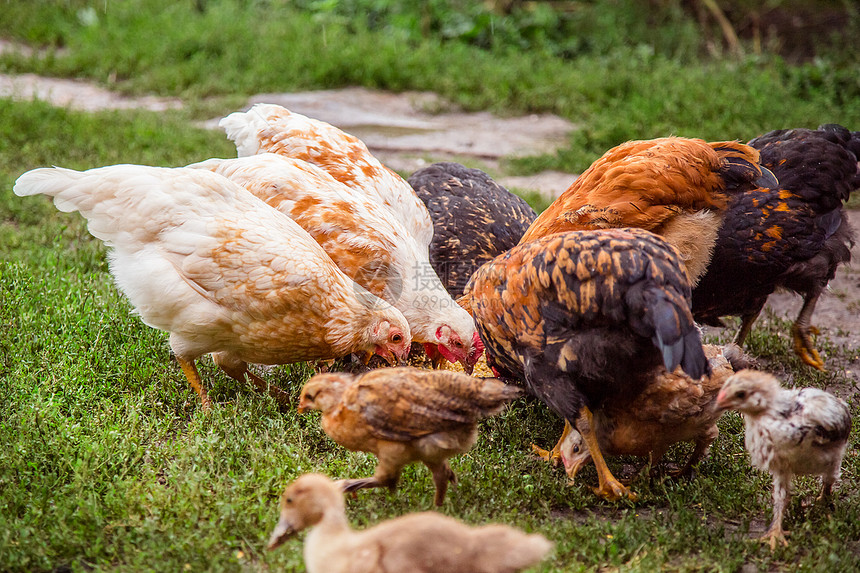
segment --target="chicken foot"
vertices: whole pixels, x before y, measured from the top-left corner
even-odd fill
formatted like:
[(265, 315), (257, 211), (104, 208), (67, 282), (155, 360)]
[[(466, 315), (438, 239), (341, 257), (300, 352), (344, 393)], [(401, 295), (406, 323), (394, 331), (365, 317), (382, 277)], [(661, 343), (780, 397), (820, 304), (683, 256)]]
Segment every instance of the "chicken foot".
[(606, 463), (593, 430), (593, 414), (587, 406), (583, 406), (576, 421), (576, 428), (580, 433), (591, 454), (593, 462), (598, 474), (599, 485), (594, 491), (598, 495), (612, 501), (625, 497), (635, 501), (637, 496), (613, 476)]
[(548, 451), (534, 444), (531, 445), (533, 452), (538, 455), (539, 458), (556, 466), (561, 462), (561, 446), (568, 435), (572, 428), (569, 422), (566, 419), (563, 432), (558, 441), (552, 449)]
[(778, 542), (787, 547), (788, 543), (785, 537), (789, 534), (782, 527), (784, 513), (788, 506), (790, 500), (791, 476), (774, 475), (773, 494), (774, 509), (773, 510), (773, 520), (768, 530), (759, 540), (768, 544), (773, 552)]
[(804, 363), (824, 372), (824, 363), (816, 349), (811, 339), (811, 334), (818, 335), (819, 333), (818, 329), (811, 325), (811, 318), (822, 289), (818, 288), (807, 294), (800, 312), (792, 327), (792, 334), (795, 352)]
[(211, 410), (211, 401), (202, 383), (199, 373), (193, 360), (189, 360), (182, 357), (177, 354), (173, 354), (175, 358), (186, 376), (189, 383), (199, 396), (201, 400), (203, 411), (206, 412)]

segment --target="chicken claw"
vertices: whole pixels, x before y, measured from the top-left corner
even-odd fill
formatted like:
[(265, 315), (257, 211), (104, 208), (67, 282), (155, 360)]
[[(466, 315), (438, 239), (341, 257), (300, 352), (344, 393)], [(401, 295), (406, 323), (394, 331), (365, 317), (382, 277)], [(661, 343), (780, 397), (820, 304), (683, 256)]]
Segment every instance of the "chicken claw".
[(772, 551), (776, 550), (777, 543), (781, 543), (785, 547), (789, 546), (786, 537), (790, 532), (785, 531), (780, 527), (773, 527), (759, 539), (762, 543), (767, 543)]
[(812, 341), (810, 335), (819, 335), (819, 330), (813, 326), (804, 327), (795, 323), (792, 327), (792, 335), (794, 343), (794, 349), (796, 353), (804, 363), (821, 371), (825, 371), (823, 358), (821, 358)]
[(551, 450), (547, 450), (542, 448), (536, 444), (531, 444), (532, 451), (541, 459), (546, 462), (550, 463), (555, 467), (557, 467), (561, 460), (561, 453), (558, 444)]
[(603, 482), (600, 486), (593, 488), (595, 494), (608, 500), (609, 501), (616, 501), (625, 497), (632, 501), (636, 501), (637, 495), (619, 481), (610, 475), (610, 478)]

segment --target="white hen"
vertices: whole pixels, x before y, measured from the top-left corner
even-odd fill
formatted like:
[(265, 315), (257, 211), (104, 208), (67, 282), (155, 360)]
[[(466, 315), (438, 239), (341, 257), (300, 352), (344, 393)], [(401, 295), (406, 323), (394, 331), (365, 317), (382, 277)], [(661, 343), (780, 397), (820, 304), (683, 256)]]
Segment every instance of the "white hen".
[[(194, 169), (117, 165), (81, 172), (59, 168), (35, 169), (20, 176), (13, 190), (19, 196), (42, 194), (51, 196), (60, 211), (78, 211), (87, 219), (89, 231), (112, 248), (110, 259), (111, 272), (146, 324), (170, 333), (169, 343), (190, 384), (198, 392), (205, 410), (211, 405), (193, 360), (208, 352), (229, 376), (243, 381), (246, 374), (259, 389), (268, 385), (247, 370), (247, 363), (276, 364), (339, 357), (353, 352), (376, 353), (390, 360), (406, 358), (410, 343), (410, 331), (403, 315), (347, 278), (312, 238), (293, 221), (221, 175)], [(283, 403), (288, 396), (279, 390), (273, 394)]]
[(829, 497), (834, 483), (839, 477), (841, 463), (851, 428), (851, 418), (847, 403), (827, 392), (815, 388), (783, 389), (776, 378), (769, 374), (752, 370), (743, 370), (728, 378), (718, 395), (717, 404), (720, 408), (737, 410), (743, 414), (745, 421), (745, 444), (754, 466), (772, 474), (774, 510), (772, 523), (763, 538), (773, 550), (778, 542), (787, 545), (782, 524), (784, 513), (789, 505), (793, 475), (820, 475), (822, 479), (821, 499)]
[(441, 355), (452, 362), (461, 362), (469, 372), (483, 349), (472, 319), (448, 294), (429, 262), (428, 253), (388, 210), (363, 194), (351, 189), (311, 163), (271, 153), (261, 154), (235, 159), (211, 159), (188, 167), (210, 170), (238, 183), (271, 206), (292, 218), (318, 242), (345, 274), (401, 311), (408, 321), (414, 340), (423, 344), (429, 356)]

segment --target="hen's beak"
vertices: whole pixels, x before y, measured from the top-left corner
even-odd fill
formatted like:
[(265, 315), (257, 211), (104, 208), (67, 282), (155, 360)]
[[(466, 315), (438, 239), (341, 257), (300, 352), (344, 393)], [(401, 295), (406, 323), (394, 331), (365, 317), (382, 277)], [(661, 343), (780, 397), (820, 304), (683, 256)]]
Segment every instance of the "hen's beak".
[(760, 167), (762, 174), (754, 183), (759, 187), (768, 188), (777, 188), (779, 184), (778, 178), (768, 169), (761, 164)]
[(474, 364), (470, 364), (468, 359), (462, 359), (458, 362), (463, 366), (464, 372), (468, 375), (472, 375), (472, 374), (474, 370)]
[(393, 366), (397, 364), (397, 359), (392, 351), (387, 348), (380, 345), (376, 345), (375, 349), (375, 353), (381, 357), (386, 361), (389, 366)]
[(296, 529), (289, 521), (281, 518), (271, 535), (267, 547), (268, 550), (273, 550), (280, 546), (288, 539), (297, 533)]
[(562, 455), (562, 461), (565, 468), (565, 471), (570, 481), (572, 482), (580, 469), (591, 459), (589, 458), (581, 458), (573, 461), (569, 461)]

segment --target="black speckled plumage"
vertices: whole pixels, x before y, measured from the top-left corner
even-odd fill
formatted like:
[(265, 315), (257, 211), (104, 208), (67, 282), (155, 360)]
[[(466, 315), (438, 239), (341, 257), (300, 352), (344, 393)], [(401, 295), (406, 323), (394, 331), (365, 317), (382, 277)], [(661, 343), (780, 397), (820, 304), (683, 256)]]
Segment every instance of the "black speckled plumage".
[(434, 164), (415, 172), (408, 180), (430, 212), (434, 227), (434, 234), (430, 249), (430, 261), (451, 296), (460, 296), (472, 273), (484, 263), (515, 246), (537, 215), (525, 201), (495, 182), (482, 170), (467, 168), (457, 163), (445, 162)]
[[(778, 286), (790, 289), (806, 297), (804, 319), (807, 323), (816, 300), (841, 263), (849, 261), (854, 235), (841, 208), (859, 182), (856, 153), (860, 151), (860, 135), (833, 124), (821, 126), (818, 130), (800, 129), (772, 131), (749, 142), (761, 152), (761, 162), (779, 178), (779, 186), (771, 189), (761, 188), (732, 196), (708, 270), (693, 292), (693, 311), (698, 321), (719, 326), (721, 315), (739, 315), (752, 322), (770, 295)], [(809, 364), (821, 366), (816, 359)]]

